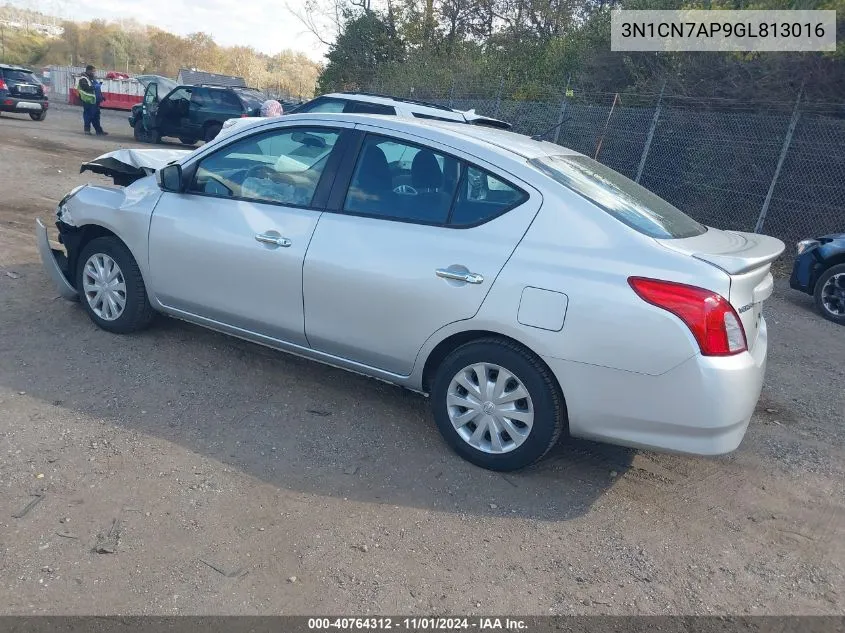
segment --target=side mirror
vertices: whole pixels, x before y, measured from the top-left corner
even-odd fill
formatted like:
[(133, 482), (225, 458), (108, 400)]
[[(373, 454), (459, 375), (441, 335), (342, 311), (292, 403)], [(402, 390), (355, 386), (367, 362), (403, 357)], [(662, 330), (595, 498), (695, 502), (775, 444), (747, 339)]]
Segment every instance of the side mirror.
[(181, 165), (177, 164), (170, 164), (162, 168), (156, 172), (157, 180), (159, 186), (163, 191), (179, 193), (183, 191), (183, 182)]

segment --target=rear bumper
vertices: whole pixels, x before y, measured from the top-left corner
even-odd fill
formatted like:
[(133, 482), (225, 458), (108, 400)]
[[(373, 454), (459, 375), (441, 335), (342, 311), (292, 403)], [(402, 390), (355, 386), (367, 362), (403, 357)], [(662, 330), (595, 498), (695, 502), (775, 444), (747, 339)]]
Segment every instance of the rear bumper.
[(42, 99), (35, 97), (31, 99), (5, 96), (0, 98), (0, 111), (5, 112), (38, 114), (48, 109), (49, 105), (48, 100)]
[(41, 258), (43, 267), (50, 278), (63, 298), (69, 300), (78, 300), (78, 293), (68, 280), (59, 263), (64, 258), (64, 254), (60, 251), (53, 249), (50, 245), (46, 227), (40, 219), (36, 219), (36, 234), (39, 253)]
[(654, 376), (544, 358), (560, 381), (567, 404), (571, 435), (578, 437), (646, 449), (704, 455), (717, 455), (732, 452), (741, 443), (761, 393), (767, 358), (767, 327), (763, 318), (754, 350), (732, 357), (706, 357), (698, 355), (662, 375)]

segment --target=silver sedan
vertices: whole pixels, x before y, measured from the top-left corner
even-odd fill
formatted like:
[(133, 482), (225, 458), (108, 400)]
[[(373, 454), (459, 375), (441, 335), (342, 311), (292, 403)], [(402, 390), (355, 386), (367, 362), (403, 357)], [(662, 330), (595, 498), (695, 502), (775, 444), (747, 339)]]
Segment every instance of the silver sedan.
[(56, 222), (63, 248), (53, 248), (40, 221), (37, 234), (45, 268), (66, 298), (78, 300), (97, 326), (122, 335), (145, 327), (160, 313), (406, 387), (430, 396), (435, 421), (447, 443), (467, 461), (496, 471), (522, 468), (542, 458), (563, 434), (637, 447), (711, 455), (732, 451), (741, 443), (762, 388), (767, 354), (767, 333), (761, 305), (772, 292), (771, 265), (785, 245), (772, 237), (707, 228), (644, 188), (582, 154), (510, 132), (442, 122), (347, 114), (305, 114), (254, 121), (193, 151), (142, 150), (123, 160), (98, 161), (100, 173), (112, 173), (124, 186), (84, 186), (73, 191), (58, 205)]

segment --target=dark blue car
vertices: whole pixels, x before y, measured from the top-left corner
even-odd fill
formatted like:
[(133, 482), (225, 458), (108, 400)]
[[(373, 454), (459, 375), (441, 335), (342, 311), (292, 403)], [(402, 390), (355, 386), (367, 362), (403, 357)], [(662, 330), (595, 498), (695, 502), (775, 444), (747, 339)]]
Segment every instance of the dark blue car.
[(797, 244), (798, 255), (795, 260), (790, 282), (792, 288), (814, 296), (817, 308), (824, 317), (837, 323), (845, 325), (845, 232), (812, 239), (803, 240)]

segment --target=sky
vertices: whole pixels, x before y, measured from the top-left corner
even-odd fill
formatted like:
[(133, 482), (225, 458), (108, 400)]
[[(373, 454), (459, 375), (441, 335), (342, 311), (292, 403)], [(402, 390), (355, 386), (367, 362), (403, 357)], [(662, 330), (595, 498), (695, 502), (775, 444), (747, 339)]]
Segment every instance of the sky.
[[(285, 49), (301, 52), (315, 61), (322, 61), (326, 49), (305, 27), (285, 5), (285, 0), (276, 0), (271, 3), (237, 0), (9, 0), (9, 4), (72, 20), (85, 21), (96, 19), (113, 20), (133, 18), (142, 23), (158, 27), (182, 36), (199, 31), (209, 33), (220, 46), (248, 45), (268, 54), (273, 54)], [(287, 0), (288, 6), (295, 11), (303, 11), (304, 0)]]

